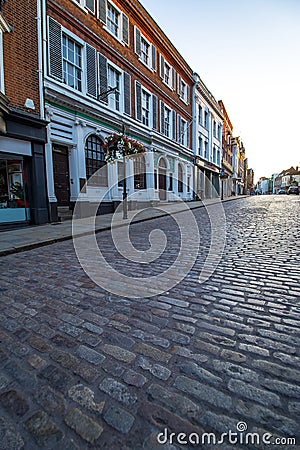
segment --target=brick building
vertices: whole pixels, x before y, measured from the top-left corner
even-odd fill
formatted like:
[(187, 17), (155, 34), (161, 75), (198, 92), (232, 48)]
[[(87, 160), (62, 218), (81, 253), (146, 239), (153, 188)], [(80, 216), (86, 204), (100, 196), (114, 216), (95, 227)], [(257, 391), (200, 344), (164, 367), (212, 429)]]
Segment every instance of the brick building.
[(237, 137), (233, 137), (232, 141), (233, 167), (233, 186), (232, 195), (240, 195), (244, 193), (245, 181), (245, 148), (241, 139), (238, 135)]
[(46, 123), (43, 119), (43, 111), (41, 95), (41, 61), (38, 56), (39, 40), (39, 29), (41, 21), (41, 14), (37, 7), (36, 1), (1, 1), (0, 2), (0, 228), (30, 223), (39, 224), (48, 222), (45, 168), (44, 147), (46, 139)]
[(72, 0), (47, 0), (47, 16), (44, 22), (44, 34), (47, 38), (48, 45), (44, 53), (44, 68), (45, 104), (48, 121), (48, 142), (46, 148), (48, 189), (51, 217), (54, 221), (74, 204), (84, 183), (100, 166), (105, 168), (97, 186), (89, 186), (81, 199), (91, 203), (99, 201), (99, 197), (106, 193), (100, 212), (112, 211), (122, 198), (122, 185), (118, 182), (123, 172), (123, 163), (110, 164), (105, 167), (103, 145), (106, 138), (113, 133), (124, 133), (146, 145), (146, 154), (137, 162), (147, 172), (145, 177), (135, 176), (135, 164), (131, 159), (126, 162), (127, 186), (131, 200), (149, 203), (173, 200), (178, 196), (186, 200), (192, 199), (193, 171), (193, 157), (191, 137), (193, 72), (162, 31), (137, 0), (96, 1)]
[(226, 109), (224, 104), (222, 100), (218, 101), (224, 118), (223, 124), (222, 147), (222, 177), (221, 181), (222, 185), (222, 198), (230, 197), (232, 195), (233, 185), (232, 177), (233, 175), (233, 155), (232, 151), (233, 131), (233, 126)]

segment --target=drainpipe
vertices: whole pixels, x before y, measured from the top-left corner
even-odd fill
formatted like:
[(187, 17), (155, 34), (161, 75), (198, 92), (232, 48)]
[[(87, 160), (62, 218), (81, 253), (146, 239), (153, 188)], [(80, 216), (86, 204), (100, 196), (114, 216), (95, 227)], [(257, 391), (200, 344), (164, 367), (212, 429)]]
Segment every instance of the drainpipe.
[(39, 85), (40, 109), (40, 118), (44, 120), (45, 118), (44, 92), (43, 66), (44, 48), (44, 41), (43, 36), (45, 36), (45, 29), (44, 24), (46, 9), (46, 4), (45, 0), (38, 0), (37, 5), (37, 14), (36, 21), (37, 19), (38, 42), (38, 63)]
[(196, 88), (197, 84), (198, 76), (195, 72), (193, 75), (194, 83), (193, 82), (192, 98), (192, 148), (194, 155), (194, 180), (193, 199), (195, 200), (196, 198), (198, 182), (198, 177), (196, 161), (197, 147), (197, 122), (196, 93)]

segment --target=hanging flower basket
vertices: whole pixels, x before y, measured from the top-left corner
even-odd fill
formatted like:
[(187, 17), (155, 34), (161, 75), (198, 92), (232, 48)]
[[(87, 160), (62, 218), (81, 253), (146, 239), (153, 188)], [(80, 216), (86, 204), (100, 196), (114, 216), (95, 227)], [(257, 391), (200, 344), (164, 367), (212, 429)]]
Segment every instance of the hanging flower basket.
[(145, 153), (146, 150), (144, 145), (136, 140), (130, 138), (122, 134), (114, 134), (107, 137), (103, 146), (105, 154), (105, 160), (108, 162), (113, 162), (117, 160), (121, 159), (125, 156), (133, 156), (138, 154)]

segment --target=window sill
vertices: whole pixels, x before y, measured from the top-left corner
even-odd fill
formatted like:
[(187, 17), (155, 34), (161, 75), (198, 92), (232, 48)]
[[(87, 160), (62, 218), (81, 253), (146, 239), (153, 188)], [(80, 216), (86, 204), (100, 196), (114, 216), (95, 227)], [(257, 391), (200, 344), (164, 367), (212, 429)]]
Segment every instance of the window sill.
[(149, 70), (152, 72), (154, 72), (153, 68), (149, 65), (144, 62), (141, 58), (142, 57), (138, 57), (139, 61)]
[(179, 99), (186, 105), (189, 105), (189, 103), (183, 98), (179, 95)]
[(172, 91), (174, 91), (173, 87), (166, 82), (164, 81), (166, 80), (162, 79), (163, 84), (164, 84)]
[(91, 12), (93, 14), (92, 12), (85, 7), (80, 4), (75, 0), (71, 0), (73, 4), (74, 4), (86, 14), (88, 14), (88, 12)]
[(103, 29), (108, 33), (123, 46), (125, 47), (126, 45), (120, 37), (115, 35), (105, 24), (103, 27)]

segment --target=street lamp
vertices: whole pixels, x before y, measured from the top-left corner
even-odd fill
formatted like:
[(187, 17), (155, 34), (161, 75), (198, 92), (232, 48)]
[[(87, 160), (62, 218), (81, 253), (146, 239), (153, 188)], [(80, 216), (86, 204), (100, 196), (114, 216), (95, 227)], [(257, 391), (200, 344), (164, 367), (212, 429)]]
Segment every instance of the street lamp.
[[(128, 217), (128, 211), (127, 196), (127, 192), (126, 173), (126, 163), (125, 150), (124, 147), (122, 152), (123, 154), (123, 177), (124, 175), (123, 184), (123, 219), (127, 219)], [(122, 134), (125, 135), (125, 126), (123, 122), (122, 127)]]
[[(123, 219), (127, 219), (128, 217), (128, 210), (127, 195), (126, 174), (126, 164), (125, 151), (124, 146), (121, 152), (123, 159), (123, 177), (124, 175), (123, 182)], [(109, 96), (111, 94), (116, 94), (118, 89), (116, 85), (115, 87), (110, 88), (106, 91), (98, 95), (97, 99), (102, 100)], [(120, 151), (120, 148), (116, 149), (113, 145), (111, 148), (116, 156), (117, 151)], [(122, 133), (125, 137), (125, 125), (123, 122), (122, 127)]]
[(221, 186), (221, 200), (224, 200), (224, 178), (227, 178), (227, 176), (226, 176), (224, 168), (221, 168), (220, 170)]

